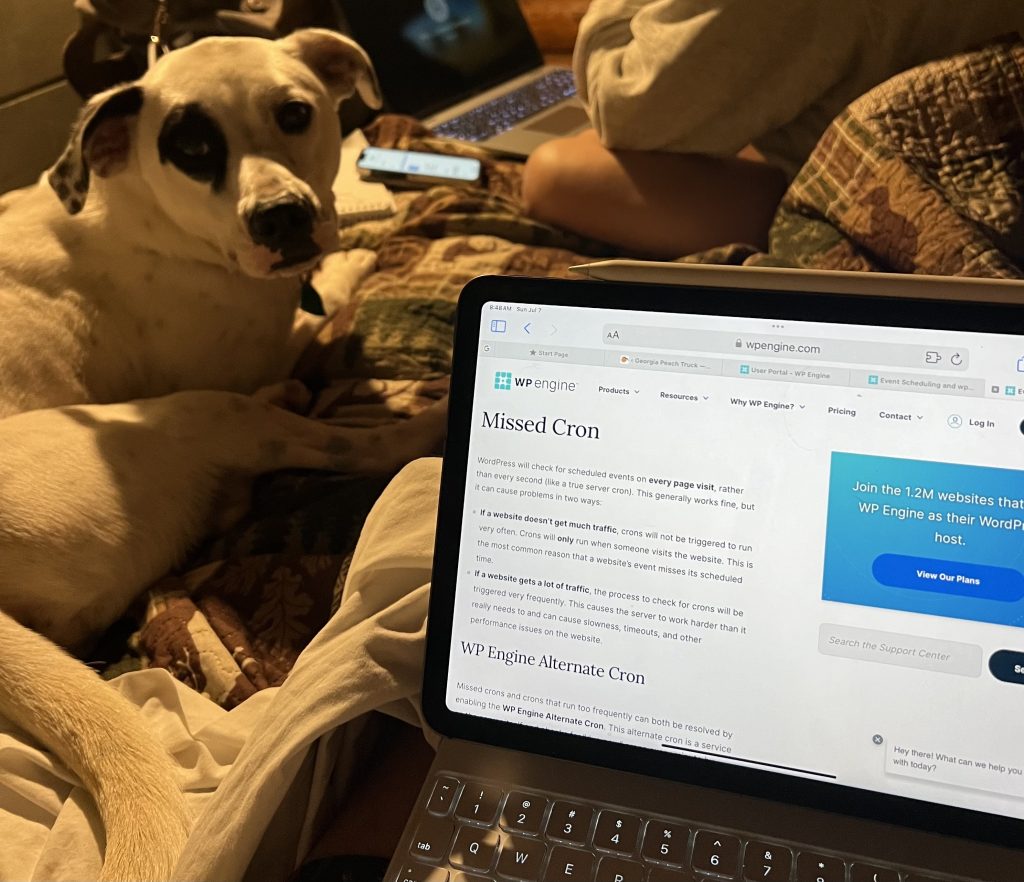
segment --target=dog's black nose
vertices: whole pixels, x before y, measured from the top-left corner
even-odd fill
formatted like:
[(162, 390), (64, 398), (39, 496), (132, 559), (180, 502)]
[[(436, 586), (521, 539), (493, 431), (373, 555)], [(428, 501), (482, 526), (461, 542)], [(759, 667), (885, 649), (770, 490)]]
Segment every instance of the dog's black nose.
[(250, 215), (248, 225), (250, 234), (255, 244), (264, 245), (273, 251), (282, 252), (291, 250), (297, 245), (310, 242), (313, 230), (314, 212), (312, 207), (307, 201), (290, 201), (277, 203), (264, 208), (259, 208)]

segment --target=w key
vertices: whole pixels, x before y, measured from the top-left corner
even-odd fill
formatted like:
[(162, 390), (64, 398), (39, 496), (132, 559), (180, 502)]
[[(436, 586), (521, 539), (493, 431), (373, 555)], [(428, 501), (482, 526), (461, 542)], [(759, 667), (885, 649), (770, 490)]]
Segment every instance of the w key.
[(545, 844), (539, 840), (517, 837), (506, 837), (503, 842), (496, 871), (500, 876), (522, 882), (538, 882), (546, 850)]

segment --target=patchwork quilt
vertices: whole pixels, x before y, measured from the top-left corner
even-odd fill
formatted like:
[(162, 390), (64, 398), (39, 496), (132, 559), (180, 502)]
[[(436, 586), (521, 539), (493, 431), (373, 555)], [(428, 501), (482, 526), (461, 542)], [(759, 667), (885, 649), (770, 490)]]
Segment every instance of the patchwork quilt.
[[(697, 262), (994, 277), (1024, 279), (1024, 44), (1007, 42), (924, 66), (898, 76), (852, 104), (831, 126), (785, 195), (773, 226), (768, 254), (740, 243), (680, 259)], [(400, 195), (397, 215), (343, 229), (343, 247), (371, 249), (377, 267), (304, 355), (296, 373), (317, 393), (311, 416), (346, 420), (358, 425), (410, 416), (437, 396), (450, 366), (452, 318), (457, 295), (467, 280), (484, 273), (570, 278), (568, 266), (605, 257), (633, 256), (525, 218), (519, 199), (521, 167), (433, 137), (428, 130), (403, 117), (382, 117), (366, 133), (375, 145), (480, 156), (485, 175), (478, 189), (443, 187)], [(233, 707), (260, 689), (283, 682), (299, 653), (338, 607), (340, 591), (361, 525), (388, 478), (285, 471), (258, 481), (251, 512), (239, 526), (199, 547), (184, 565), (155, 584), (128, 618), (115, 626), (96, 652), (95, 662), (109, 677), (139, 666), (160, 666), (222, 706)]]

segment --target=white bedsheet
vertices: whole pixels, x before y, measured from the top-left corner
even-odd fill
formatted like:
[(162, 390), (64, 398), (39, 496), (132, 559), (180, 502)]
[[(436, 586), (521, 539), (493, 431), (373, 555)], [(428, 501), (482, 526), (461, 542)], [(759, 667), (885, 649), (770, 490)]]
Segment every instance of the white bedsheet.
[[(300, 656), (284, 686), (263, 690), (228, 712), (156, 669), (123, 675), (111, 683), (141, 708), (152, 728), (177, 761), (195, 822), (174, 877), (185, 880), (272, 880), (285, 878), (313, 843), (324, 814), (344, 784), (363, 726), (361, 716), (375, 708), (420, 724), (419, 697), (440, 460), (426, 459), (409, 464), (391, 483), (369, 515), (354, 556), (339, 611)], [(94, 805), (71, 773), (8, 723), (0, 723), (0, 880), (94, 880), (101, 865), (102, 830)]]

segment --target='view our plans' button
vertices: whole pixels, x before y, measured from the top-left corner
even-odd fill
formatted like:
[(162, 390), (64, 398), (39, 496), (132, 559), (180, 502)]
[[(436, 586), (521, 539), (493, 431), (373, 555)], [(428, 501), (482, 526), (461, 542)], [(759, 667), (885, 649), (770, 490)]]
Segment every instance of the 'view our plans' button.
[(883, 554), (874, 559), (872, 573), (877, 581), (887, 586), (920, 590), (944, 594), (1008, 602), (1015, 602), (1024, 598), (1024, 574), (1015, 569), (979, 564), (948, 561), (894, 554)]

